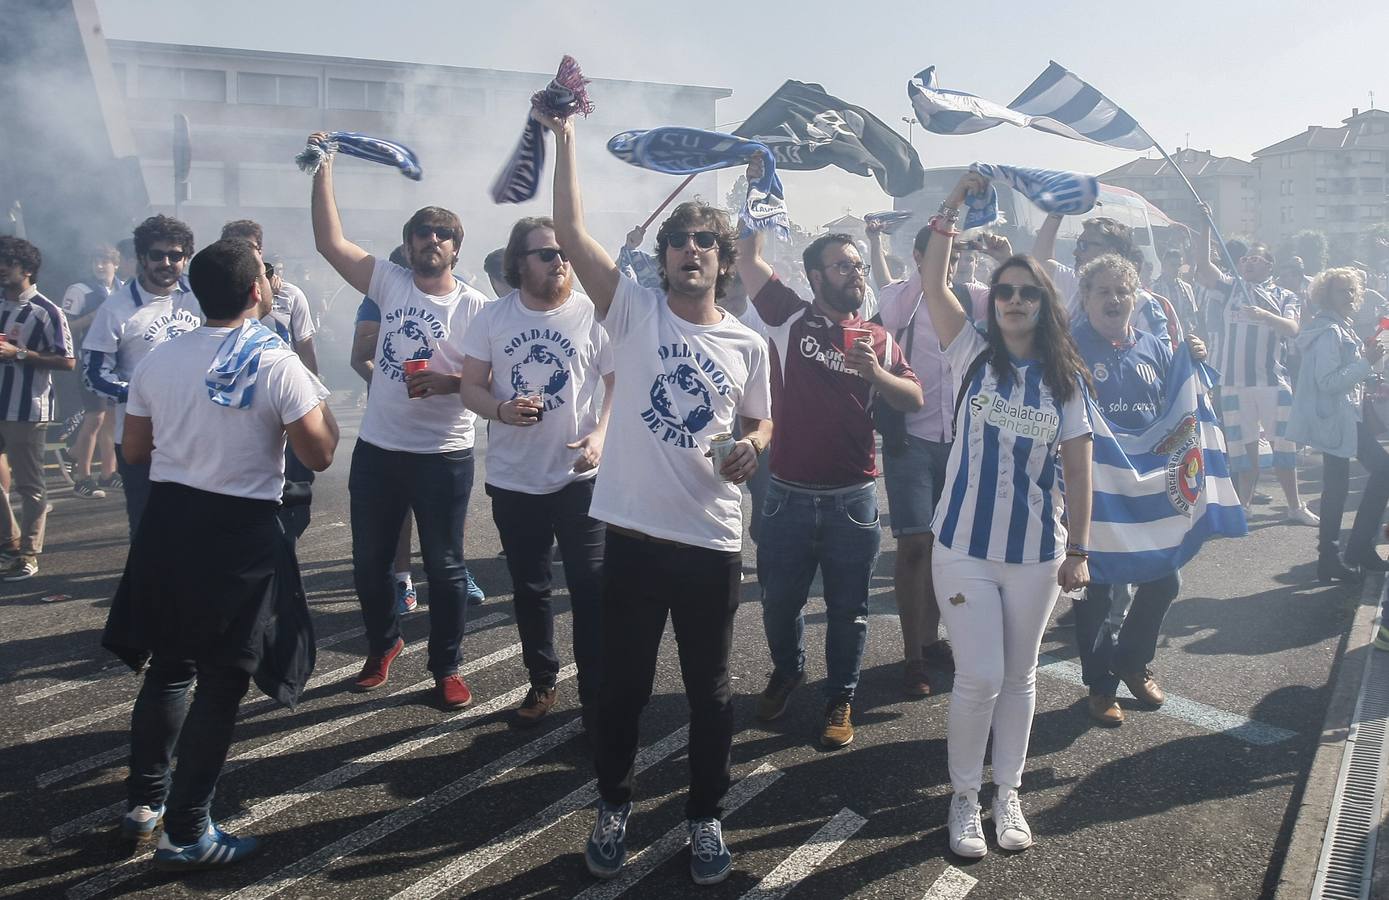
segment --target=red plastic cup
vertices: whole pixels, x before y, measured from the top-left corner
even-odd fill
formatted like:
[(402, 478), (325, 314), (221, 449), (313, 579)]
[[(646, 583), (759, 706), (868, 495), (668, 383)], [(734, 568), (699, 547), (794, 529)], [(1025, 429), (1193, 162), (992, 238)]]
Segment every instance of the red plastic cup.
[(852, 327), (843, 327), (843, 351), (848, 352), (859, 338), (871, 339), (871, 332), (868, 328)]
[[(428, 370), (428, 359), (410, 359), (403, 362), (403, 370), (407, 378), (414, 374)], [(411, 391), (410, 396), (413, 399), (420, 398)], [(409, 390), (407, 385), (407, 391)]]

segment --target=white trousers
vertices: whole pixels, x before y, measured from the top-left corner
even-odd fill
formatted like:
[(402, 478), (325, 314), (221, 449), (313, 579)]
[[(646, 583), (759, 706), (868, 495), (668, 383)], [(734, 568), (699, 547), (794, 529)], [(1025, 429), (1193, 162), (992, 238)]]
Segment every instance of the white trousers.
[(956, 667), (948, 720), (948, 767), (954, 792), (981, 789), (985, 751), (991, 731), (993, 736), (992, 769), (996, 786), (1020, 788), (1035, 707), (1035, 680), (1041, 639), (1060, 590), (1056, 580), (1061, 560), (1030, 564), (1015, 564), (987, 561), (937, 545), (932, 556), (933, 582), (942, 617), (952, 643)]

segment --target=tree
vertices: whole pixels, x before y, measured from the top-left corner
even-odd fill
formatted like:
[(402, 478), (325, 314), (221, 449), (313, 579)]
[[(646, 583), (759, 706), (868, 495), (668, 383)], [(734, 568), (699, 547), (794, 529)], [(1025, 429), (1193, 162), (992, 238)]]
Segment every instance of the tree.
[(1382, 270), (1389, 261), (1389, 223), (1378, 223), (1368, 227), (1364, 235), (1365, 251), (1364, 261), (1368, 263), (1377, 270)]
[(1300, 256), (1303, 261), (1305, 272), (1310, 275), (1319, 272), (1328, 265), (1329, 245), (1327, 237), (1323, 232), (1314, 230), (1304, 230), (1296, 233), (1291, 240), (1292, 255)]

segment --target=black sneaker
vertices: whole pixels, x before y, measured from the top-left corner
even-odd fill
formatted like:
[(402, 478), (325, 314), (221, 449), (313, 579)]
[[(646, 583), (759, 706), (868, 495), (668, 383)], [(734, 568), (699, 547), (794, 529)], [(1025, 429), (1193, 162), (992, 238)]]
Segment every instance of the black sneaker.
[(759, 698), (756, 714), (758, 721), (769, 722), (778, 718), (784, 713), (791, 694), (804, 680), (804, 672), (798, 673), (793, 677), (785, 676), (775, 671), (769, 677), (768, 684)]
[(16, 582), (29, 579), (38, 574), (38, 568), (36, 558), (32, 556), (17, 556), (3, 571), (3, 581), (8, 582)]
[(954, 671), (955, 665), (953, 654), (953, 649), (948, 639), (943, 638), (923, 647), (922, 661), (927, 667), (945, 671)]
[(109, 476), (99, 479), (97, 483), (99, 487), (110, 490), (123, 489), (123, 481), (122, 476), (118, 473), (114, 473)]
[(107, 496), (105, 491), (99, 487), (95, 478), (88, 477), (76, 481), (73, 486), (73, 492), (75, 496), (92, 499), (103, 499)]

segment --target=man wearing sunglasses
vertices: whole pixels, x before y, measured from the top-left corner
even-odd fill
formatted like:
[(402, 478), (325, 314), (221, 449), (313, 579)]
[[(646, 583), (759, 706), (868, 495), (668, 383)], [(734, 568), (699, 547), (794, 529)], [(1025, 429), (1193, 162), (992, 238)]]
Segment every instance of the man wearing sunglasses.
[[(355, 691), (374, 691), (386, 683), (392, 662), (404, 647), (391, 569), (403, 522), (413, 511), (430, 592), (428, 667), (435, 680), (435, 702), (448, 710), (471, 704), (472, 692), (458, 672), (467, 606), (467, 572), (463, 557), (464, 525), (473, 478), (474, 414), (459, 401), (464, 334), (488, 300), (453, 275), (463, 237), (462, 221), (448, 209), (430, 206), (416, 211), (401, 229), (409, 268), (378, 259), (344, 236), (333, 191), (331, 154), (313, 178), (311, 215), (317, 250), (352, 288), (375, 299), (381, 319), (372, 369), (372, 383), (352, 459), (349, 483), (354, 578), (368, 638), (368, 658), (354, 682)], [(322, 143), (326, 136), (318, 132), (309, 140)]]
[[(732, 858), (722, 838), (720, 804), (729, 785), (733, 714), (729, 659), (741, 577), (742, 514), (740, 485), (752, 475), (772, 432), (766, 346), (760, 337), (714, 303), (725, 293), (736, 254), (734, 229), (723, 212), (700, 202), (680, 203), (658, 230), (655, 247), (664, 290), (646, 289), (622, 273), (613, 259), (585, 228), (577, 176), (574, 118), (557, 119), (532, 112), (557, 138), (554, 196), (555, 234), (592, 302), (612, 345), (616, 382), (602, 476), (597, 480), (590, 515), (607, 524), (604, 558), (602, 628), (603, 654), (596, 760), (600, 803), (584, 857), (590, 872), (603, 879), (617, 876), (625, 859), (625, 833), (631, 806), (640, 714), (651, 696), (665, 620), (672, 619), (690, 714), (689, 751), (691, 782), (686, 808), (693, 880), (704, 885), (723, 881), (731, 870)], [(728, 446), (721, 464), (709, 461), (716, 437), (733, 433), (736, 418), (744, 437)]]
[[(773, 414), (780, 425), (770, 458), (771, 484), (763, 507), (757, 566), (763, 592), (763, 623), (774, 669), (758, 702), (757, 719), (770, 722), (784, 714), (791, 693), (805, 679), (804, 608), (816, 569), (822, 572), (827, 615), (825, 709), (820, 745), (829, 748), (845, 747), (853, 738), (851, 711), (867, 633), (868, 590), (881, 542), (876, 487), (876, 455), (870, 402), (883, 402), (902, 412), (913, 413), (923, 406), (923, 389), (901, 350), (884, 328), (861, 318), (869, 273), (851, 236), (832, 232), (815, 240), (802, 253), (813, 299), (808, 303), (782, 283), (762, 254), (763, 232), (757, 231), (739, 240), (738, 268), (753, 304), (766, 325), (773, 370)], [(760, 177), (760, 162), (749, 167), (748, 182)]]
[(138, 363), (155, 347), (180, 334), (194, 330), (202, 325), (202, 310), (184, 278), (185, 267), (194, 250), (194, 238), (190, 227), (181, 221), (161, 214), (149, 217), (134, 230), (133, 236), (137, 265), (136, 276), (99, 307), (82, 345), (84, 379), (91, 390), (115, 401), (115, 440), (118, 472), (123, 482), (130, 535), (135, 534), (149, 496), (149, 463), (129, 464), (120, 451), (129, 381)]

